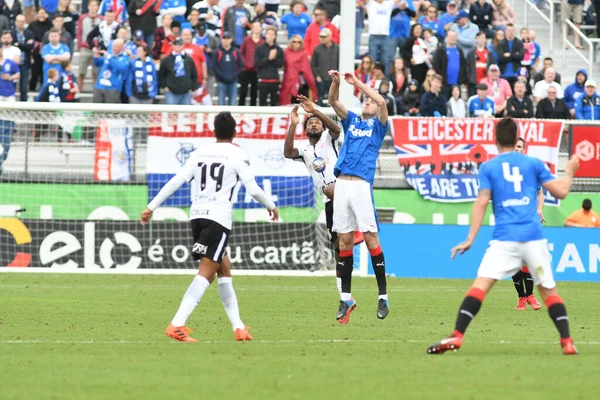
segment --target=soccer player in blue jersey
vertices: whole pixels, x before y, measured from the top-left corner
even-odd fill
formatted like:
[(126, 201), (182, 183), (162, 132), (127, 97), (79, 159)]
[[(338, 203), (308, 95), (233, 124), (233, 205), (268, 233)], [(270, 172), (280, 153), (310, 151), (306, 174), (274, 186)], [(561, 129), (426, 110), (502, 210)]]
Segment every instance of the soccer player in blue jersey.
[(374, 205), (372, 189), (379, 151), (388, 128), (388, 114), (386, 100), (378, 93), (362, 82), (352, 73), (343, 74), (345, 81), (362, 91), (366, 96), (362, 111), (362, 117), (348, 110), (339, 99), (339, 90), (341, 77), (339, 71), (331, 70), (328, 74), (333, 78), (328, 99), (336, 114), (341, 118), (345, 136), (333, 173), (337, 178), (335, 189), (333, 212), (333, 231), (338, 233), (339, 239), (340, 255), (337, 268), (340, 272), (342, 289), (340, 305), (337, 317), (339, 323), (344, 324), (348, 322), (350, 314), (357, 305), (351, 294), (351, 280), (353, 264), (354, 231), (363, 232), (366, 245), (369, 250), (379, 290), (377, 313), (378, 319), (383, 319), (389, 314), (384, 257), (378, 238), (378, 223)]
[(567, 163), (564, 178), (556, 180), (545, 167), (542, 161), (514, 151), (517, 141), (517, 123), (510, 118), (504, 118), (496, 126), (496, 142), (499, 152), (498, 156), (483, 164), (479, 171), (479, 194), (473, 206), (470, 230), (466, 240), (452, 249), (450, 257), (454, 258), (457, 253), (462, 254), (470, 248), (481, 226), (489, 202), (491, 199), (496, 222), (491, 240), (477, 272), (477, 277), (461, 304), (452, 336), (430, 346), (427, 351), (430, 354), (441, 354), (449, 350), (457, 350), (462, 346), (463, 336), (469, 324), (479, 311), (485, 296), (497, 281), (514, 275), (521, 267), (523, 263), (527, 264), (551, 318), (560, 334), (560, 342), (565, 355), (578, 354), (570, 334), (566, 307), (558, 294), (552, 272), (550, 256), (547, 241), (543, 236), (540, 218), (537, 213), (537, 195), (540, 185), (557, 198), (564, 199), (570, 191), (572, 178), (579, 166), (578, 158), (574, 155)]

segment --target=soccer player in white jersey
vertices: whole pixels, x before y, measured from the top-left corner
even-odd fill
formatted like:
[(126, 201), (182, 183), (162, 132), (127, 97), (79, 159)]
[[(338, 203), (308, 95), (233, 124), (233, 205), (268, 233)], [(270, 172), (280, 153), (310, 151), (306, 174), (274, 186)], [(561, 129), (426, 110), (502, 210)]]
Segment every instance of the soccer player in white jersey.
[(496, 144), (499, 151), (499, 155), (483, 164), (479, 171), (479, 193), (472, 210), (470, 231), (466, 240), (452, 249), (451, 254), (452, 259), (458, 253), (462, 254), (471, 247), (480, 228), (488, 205), (491, 199), (496, 222), (491, 240), (479, 267), (476, 278), (461, 304), (452, 336), (430, 346), (426, 351), (430, 354), (441, 354), (449, 350), (458, 350), (462, 345), (463, 337), (468, 326), (478, 312), (486, 295), (497, 281), (514, 275), (524, 263), (528, 265), (536, 285), (552, 319), (560, 335), (560, 343), (566, 355), (577, 354), (577, 350), (570, 335), (567, 313), (564, 303), (557, 291), (553, 276), (547, 240), (544, 239), (541, 222), (537, 212), (537, 195), (539, 188), (543, 187), (557, 198), (564, 199), (570, 191), (572, 178), (579, 166), (578, 158), (574, 155), (567, 163), (564, 177), (559, 180), (555, 179), (540, 160), (514, 151), (517, 141), (517, 123), (510, 118), (505, 118), (496, 125)]
[(245, 186), (248, 193), (268, 209), (272, 221), (278, 220), (278, 211), (275, 205), (257, 184), (251, 170), (248, 156), (242, 149), (231, 142), (235, 135), (236, 121), (229, 112), (221, 112), (214, 119), (214, 130), (216, 143), (205, 145), (191, 153), (184, 167), (166, 184), (141, 214), (142, 225), (148, 223), (154, 211), (183, 184), (195, 180), (190, 215), (193, 238), (192, 257), (199, 262), (199, 271), (184, 295), (180, 306), (165, 334), (181, 342), (198, 342), (189, 336), (190, 329), (185, 326), (186, 321), (201, 299), (204, 293), (217, 273), (219, 290), (222, 301), (233, 328), (236, 340), (252, 340), (247, 327), (241, 322), (236, 295), (232, 285), (231, 264), (226, 248), (232, 227), (232, 195), (238, 180)]
[(336, 319), (343, 323), (357, 305), (351, 294), (351, 280), (353, 268), (354, 231), (363, 232), (366, 245), (370, 253), (379, 293), (377, 307), (377, 318), (384, 319), (389, 313), (384, 257), (378, 237), (378, 224), (372, 190), (378, 155), (389, 126), (386, 100), (378, 93), (358, 79), (353, 73), (344, 73), (344, 80), (366, 94), (361, 117), (348, 110), (339, 99), (339, 90), (341, 77), (339, 71), (331, 70), (328, 74), (333, 78), (329, 93), (329, 103), (341, 120), (344, 131), (344, 139), (333, 174), (337, 177), (334, 200), (333, 230), (338, 233), (340, 245), (340, 259), (337, 265), (341, 272), (342, 298)]
[[(518, 295), (518, 303), (515, 309), (518, 311), (525, 311), (528, 303), (533, 310), (537, 310), (541, 309), (541, 305), (533, 293), (534, 285), (533, 278), (526, 266), (523, 266), (522, 269), (512, 276), (513, 283)], [(544, 195), (541, 189), (538, 191), (537, 202), (537, 212), (542, 222), (546, 222), (543, 215)], [(526, 146), (525, 140), (521, 137), (519, 137), (515, 149), (518, 152), (524, 154)]]
[[(309, 113), (304, 120), (304, 131), (310, 143), (302, 148), (294, 148), (294, 136), (299, 121), (298, 106), (294, 107), (290, 116), (290, 124), (284, 144), (284, 157), (303, 162), (311, 175), (316, 188), (321, 195), (325, 206), (326, 224), (330, 234), (331, 242), (334, 248), (336, 263), (339, 257), (339, 248), (337, 234), (332, 231), (333, 219), (333, 200), (336, 177), (333, 170), (338, 157), (338, 141), (341, 129), (333, 120), (316, 109), (311, 101), (301, 94), (298, 99), (305, 112)], [(341, 279), (340, 271), (336, 268), (338, 290), (341, 294)]]

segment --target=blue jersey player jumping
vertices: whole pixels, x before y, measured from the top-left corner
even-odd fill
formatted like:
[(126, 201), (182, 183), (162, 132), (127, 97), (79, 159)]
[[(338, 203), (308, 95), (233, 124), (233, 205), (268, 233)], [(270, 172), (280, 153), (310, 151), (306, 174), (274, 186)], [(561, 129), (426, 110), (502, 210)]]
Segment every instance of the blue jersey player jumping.
[(497, 281), (512, 276), (521, 269), (523, 263), (527, 264), (535, 283), (561, 338), (560, 342), (565, 355), (578, 354), (570, 335), (568, 318), (564, 302), (558, 294), (552, 272), (550, 256), (547, 241), (543, 236), (541, 221), (537, 211), (537, 196), (539, 188), (543, 187), (557, 198), (564, 199), (570, 191), (572, 177), (579, 167), (578, 156), (573, 156), (567, 163), (565, 176), (559, 180), (555, 179), (545, 167), (542, 161), (514, 151), (517, 141), (517, 123), (510, 118), (505, 118), (496, 126), (496, 144), (499, 151), (499, 155), (481, 166), (479, 173), (479, 194), (473, 206), (470, 230), (466, 240), (452, 249), (451, 255), (453, 259), (457, 253), (462, 254), (470, 248), (481, 226), (489, 202), (491, 199), (496, 222), (491, 240), (479, 267), (476, 278), (461, 304), (452, 336), (430, 346), (427, 351), (430, 354), (441, 354), (449, 350), (457, 350), (462, 346), (463, 336), (469, 324), (479, 311), (485, 296)]
[(332, 79), (332, 84), (329, 93), (329, 103), (341, 119), (345, 137), (333, 172), (337, 179), (335, 189), (333, 212), (333, 231), (338, 233), (340, 254), (336, 269), (341, 275), (341, 299), (337, 319), (340, 324), (348, 324), (350, 313), (356, 308), (356, 303), (351, 294), (351, 280), (353, 264), (354, 231), (363, 232), (366, 245), (369, 250), (379, 290), (377, 313), (378, 319), (384, 319), (389, 313), (386, 282), (384, 256), (379, 243), (377, 217), (374, 205), (372, 189), (379, 151), (388, 128), (388, 114), (386, 100), (379, 94), (362, 82), (352, 73), (343, 74), (345, 81), (362, 91), (366, 96), (362, 111), (362, 117), (348, 111), (339, 98), (339, 89), (341, 77), (338, 71), (333, 70), (328, 72)]

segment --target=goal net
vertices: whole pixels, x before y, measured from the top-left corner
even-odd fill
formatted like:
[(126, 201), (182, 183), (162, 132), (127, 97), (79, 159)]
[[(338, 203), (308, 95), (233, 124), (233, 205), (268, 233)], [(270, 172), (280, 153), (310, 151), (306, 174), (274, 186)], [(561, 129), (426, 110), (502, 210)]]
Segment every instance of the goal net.
[[(235, 269), (312, 271), (334, 269), (333, 254), (326, 229), (322, 202), (303, 164), (283, 158), (283, 145), (288, 126), (289, 107), (191, 107), (86, 104), (4, 103), (0, 113), (0, 266), (49, 268), (58, 270), (87, 269), (114, 269), (181, 270), (198, 268), (189, 255), (192, 244), (188, 215), (190, 203), (190, 187), (185, 185), (154, 213), (153, 223), (143, 226), (139, 223), (139, 215), (149, 201), (185, 162), (193, 150), (213, 141), (212, 122), (218, 111), (232, 111), (238, 123), (236, 143), (248, 153), (257, 182), (278, 206), (282, 223), (268, 222), (268, 212), (239, 186), (234, 192), (234, 225), (228, 251)], [(295, 136), (297, 147), (306, 144), (301, 120)]]

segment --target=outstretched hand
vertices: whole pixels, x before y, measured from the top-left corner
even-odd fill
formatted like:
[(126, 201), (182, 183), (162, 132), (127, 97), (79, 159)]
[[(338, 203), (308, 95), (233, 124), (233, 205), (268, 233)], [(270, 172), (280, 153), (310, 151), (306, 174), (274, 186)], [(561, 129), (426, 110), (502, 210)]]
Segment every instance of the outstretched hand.
[(340, 83), (341, 76), (338, 70), (330, 70), (329, 72), (328, 70), (328, 75), (332, 77), (333, 82), (338, 83)]
[(299, 95), (297, 98), (298, 101), (300, 101), (300, 105), (303, 109), (305, 112), (313, 114), (315, 110), (314, 104), (310, 99), (303, 95)]
[(471, 248), (473, 241), (470, 239), (468, 239), (456, 246), (451, 250), (451, 259), (454, 259), (457, 253), (461, 255)]
[(149, 210), (151, 209), (146, 208), (141, 214), (140, 219), (140, 221), (142, 225), (146, 225), (149, 222), (153, 215), (153, 211)]
[(348, 73), (344, 73), (344, 78), (346, 82), (354, 86), (355, 85), (359, 82), (359, 81), (355, 74), (347, 72)]
[(298, 110), (299, 106), (297, 105), (293, 107), (290, 117), (291, 117), (291, 123), (295, 125), (297, 125), (299, 122)]

